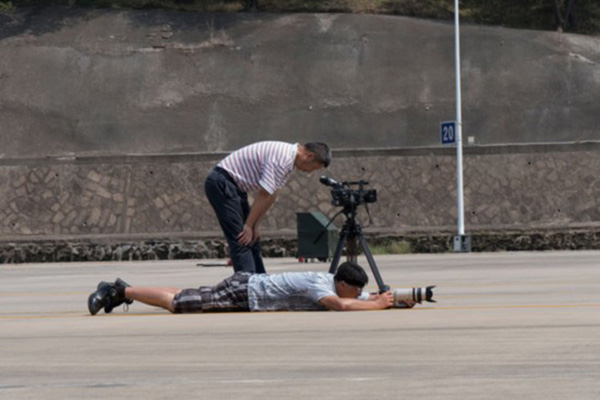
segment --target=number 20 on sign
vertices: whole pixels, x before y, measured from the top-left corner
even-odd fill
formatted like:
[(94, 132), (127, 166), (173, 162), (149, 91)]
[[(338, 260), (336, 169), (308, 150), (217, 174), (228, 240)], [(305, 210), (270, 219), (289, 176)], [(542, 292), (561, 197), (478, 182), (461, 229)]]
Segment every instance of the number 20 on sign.
[(448, 121), (446, 122), (441, 122), (440, 125), (441, 145), (456, 144), (456, 121)]

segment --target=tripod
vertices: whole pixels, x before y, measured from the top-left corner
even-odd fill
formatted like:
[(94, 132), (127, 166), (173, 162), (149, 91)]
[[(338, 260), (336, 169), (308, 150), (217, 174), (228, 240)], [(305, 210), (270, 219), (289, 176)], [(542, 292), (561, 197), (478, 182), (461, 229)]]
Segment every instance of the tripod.
[[(380, 293), (391, 290), (389, 286), (384, 284), (374, 259), (363, 234), (361, 226), (356, 220), (356, 205), (352, 204), (344, 207), (342, 211), (346, 216), (346, 220), (342, 228), (338, 242), (329, 271), (330, 274), (335, 274), (340, 261), (344, 245), (346, 246), (348, 261), (357, 262), (358, 249), (356, 244), (357, 240), (364, 252), (372, 272), (378, 285)], [(331, 219), (331, 223), (337, 216), (339, 213)]]

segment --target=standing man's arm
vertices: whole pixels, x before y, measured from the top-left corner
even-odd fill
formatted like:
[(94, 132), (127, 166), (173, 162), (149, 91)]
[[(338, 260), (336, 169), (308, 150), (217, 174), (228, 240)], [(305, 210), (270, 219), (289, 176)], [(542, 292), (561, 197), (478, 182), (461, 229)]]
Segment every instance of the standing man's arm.
[(260, 235), (258, 228), (260, 221), (277, 198), (278, 190), (271, 194), (264, 189), (260, 187), (256, 198), (252, 205), (250, 213), (245, 223), (242, 231), (238, 236), (239, 242), (244, 245), (248, 245), (257, 240)]
[(265, 163), (261, 169), (258, 183), (261, 187), (253, 204), (242, 231), (238, 235), (238, 242), (246, 246), (250, 245), (258, 240), (260, 236), (259, 224), (262, 218), (275, 201), (277, 194), (277, 189), (286, 182), (294, 168), (309, 173), (328, 166), (330, 162), (331, 156), (329, 147), (323, 143), (307, 143), (306, 145), (292, 146), (295, 151), (293, 159), (288, 159), (284, 165), (281, 161), (285, 158), (283, 154), (279, 155), (272, 160)]

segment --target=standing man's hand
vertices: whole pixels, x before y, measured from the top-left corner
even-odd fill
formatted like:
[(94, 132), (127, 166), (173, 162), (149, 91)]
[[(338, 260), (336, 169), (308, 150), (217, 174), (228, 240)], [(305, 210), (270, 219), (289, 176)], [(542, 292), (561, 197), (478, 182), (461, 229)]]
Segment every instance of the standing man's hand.
[(239, 242), (243, 245), (247, 246), (251, 244), (253, 241), (253, 229), (249, 226), (246, 224), (244, 224), (242, 232), (239, 233), (237, 237)]
[(270, 207), (274, 203), (278, 193), (276, 190), (272, 195), (263, 188), (261, 188), (258, 192), (257, 196), (251, 208), (249, 215), (246, 220), (243, 230), (238, 236), (238, 239), (240, 243), (246, 246), (253, 244), (260, 238), (260, 231), (258, 227), (262, 218)]

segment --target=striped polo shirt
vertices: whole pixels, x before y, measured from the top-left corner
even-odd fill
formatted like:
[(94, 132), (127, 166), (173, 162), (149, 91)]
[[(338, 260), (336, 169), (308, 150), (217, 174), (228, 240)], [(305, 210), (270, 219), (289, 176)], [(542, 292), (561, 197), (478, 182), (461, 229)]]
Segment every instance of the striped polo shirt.
[(228, 172), (237, 184), (240, 189), (245, 192), (253, 192), (258, 191), (261, 187), (269, 193), (272, 194), (286, 183), (295, 167), (294, 163), (297, 154), (298, 144), (293, 144), (277, 141), (263, 141), (246, 146), (232, 153), (217, 165)]

